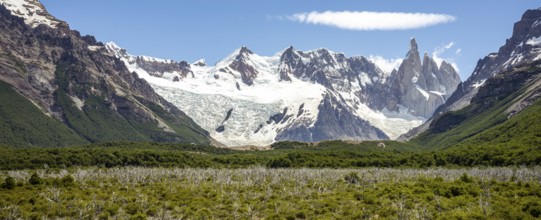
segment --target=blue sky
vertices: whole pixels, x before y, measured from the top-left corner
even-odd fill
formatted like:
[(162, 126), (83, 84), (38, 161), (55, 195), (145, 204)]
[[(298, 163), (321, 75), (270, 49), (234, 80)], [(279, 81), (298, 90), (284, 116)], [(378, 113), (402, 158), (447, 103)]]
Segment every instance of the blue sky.
[[(73, 29), (79, 30), (83, 34), (89, 34), (104, 42), (113, 41), (133, 55), (146, 55), (162, 58), (192, 62), (204, 57), (211, 65), (223, 58), (239, 47), (244, 46), (261, 55), (272, 55), (291, 45), (300, 50), (307, 50), (325, 48), (351, 56), (361, 55), (365, 56), (376, 55), (388, 59), (403, 58), (408, 50), (410, 37), (416, 37), (420, 53), (427, 52), (431, 55), (436, 51), (438, 57), (452, 61), (458, 65), (463, 81), (470, 75), (478, 59), (498, 50), (511, 35), (514, 22), (518, 21), (525, 10), (541, 7), (539, 2), (527, 0), (503, 1), (426, 1), (386, 0), (372, 1), (350, 0), (329, 1), (317, 0), (161, 0), (94, 0), (90, 1), (76, 0), (65, 1), (51, 0), (41, 0), (49, 12), (58, 18), (67, 21)], [(316, 17), (316, 21), (298, 20), (299, 16), (309, 12), (337, 12), (382, 12), (435, 14), (445, 19), (430, 26), (396, 30), (354, 30), (337, 27), (335, 16)], [(357, 28), (363, 22), (347, 19), (346, 24)], [(379, 20), (371, 21), (377, 26), (383, 21)], [(322, 25), (326, 22), (336, 24)]]

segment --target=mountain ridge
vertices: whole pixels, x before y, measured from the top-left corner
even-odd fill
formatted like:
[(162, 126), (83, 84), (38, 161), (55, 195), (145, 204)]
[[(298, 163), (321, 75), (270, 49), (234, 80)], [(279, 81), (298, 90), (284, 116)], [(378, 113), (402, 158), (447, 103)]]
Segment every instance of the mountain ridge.
[[(103, 52), (104, 45), (90, 36), (81, 36), (79, 32), (70, 29), (64, 21), (51, 25), (50, 20), (35, 20), (35, 15), (56, 20), (52, 15), (47, 14), (39, 1), (24, 0), (11, 0), (0, 4), (0, 80), (10, 84), (17, 94), (31, 101), (32, 107), (43, 113), (42, 115), (31, 113), (36, 117), (49, 117), (60, 122), (70, 131), (57, 135), (71, 135), (73, 131), (82, 139), (79, 143), (110, 141), (142, 141), (210, 143), (211, 139), (206, 132), (193, 122), (188, 116), (155, 93), (148, 83), (129, 72), (120, 60)], [(15, 143), (10, 140), (18, 140), (25, 133), (12, 133), (13, 136), (3, 139), (2, 143), (23, 146), (28, 146), (20, 142)], [(7, 8), (11, 3), (16, 3), (31, 11), (27, 13), (17, 13)], [(32, 125), (26, 124), (14, 124), (6, 120), (2, 127), (14, 129)], [(40, 136), (39, 140), (34, 142), (47, 146), (52, 146), (47, 143), (48, 136)], [(57, 147), (63, 144), (59, 142), (51, 145)]]
[(496, 53), (491, 53), (479, 60), (473, 72), (469, 78), (458, 86), (456, 91), (451, 96), (447, 102), (439, 107), (428, 121), (399, 138), (405, 140), (413, 138), (430, 129), (430, 124), (442, 114), (446, 112), (454, 111), (458, 111), (468, 106), (476, 95), (481, 87), (485, 84), (487, 80), (521, 65), (535, 62), (541, 59), (541, 9), (535, 9), (533, 10), (527, 10), (519, 21), (514, 24), (512, 35), (506, 42)]
[[(106, 45), (107, 50), (122, 60), (130, 70), (146, 80), (163, 96), (192, 117), (216, 138), (231, 145), (267, 145), (279, 140), (316, 141), (332, 139), (370, 140), (395, 138), (425, 121), (425, 117), (446, 99), (449, 92), (454, 90), (460, 80), (458, 75), (451, 65), (443, 62), (438, 66), (432, 58), (426, 56), (421, 60), (417, 51), (411, 58), (426, 65), (411, 68), (411, 71), (400, 68), (409, 68), (409, 64), (403, 63), (398, 69), (391, 72), (383, 72), (375, 63), (363, 56), (347, 57), (343, 54), (334, 52), (324, 48), (308, 51), (296, 51), (292, 45), (271, 57), (259, 56), (245, 46), (239, 48), (211, 67), (198, 62), (191, 64), (185, 61), (173, 61), (149, 57), (149, 63), (166, 63), (177, 68), (172, 71), (148, 67), (155, 65), (140, 64), (141, 57), (128, 54), (126, 50), (111, 42)], [(406, 95), (405, 91), (393, 90), (390, 81), (399, 77), (406, 79), (403, 83), (406, 88), (417, 83), (414, 77), (422, 77), (417, 86)], [(201, 114), (193, 106), (202, 105), (201, 109), (210, 109), (210, 116)], [(251, 122), (255, 118), (239, 116), (236, 112), (242, 109), (249, 109), (240, 114), (255, 116), (258, 122)], [(417, 104), (406, 104), (407, 99), (417, 100)], [(292, 94), (304, 96), (296, 100), (291, 98)], [(403, 76), (414, 70), (420, 73)], [(227, 112), (231, 120), (223, 120)], [(297, 88), (311, 90), (310, 94)], [(250, 102), (254, 103), (259, 107), (249, 106)], [(229, 138), (244, 137), (234, 141)], [(326, 125), (317, 121), (327, 120)], [(249, 122), (240, 129), (242, 122)], [(276, 87), (270, 90), (261, 87)], [(223, 112), (221, 116), (213, 111)], [(233, 125), (234, 132), (228, 132)], [(441, 76), (450, 81), (440, 80)], [(342, 120), (346, 124), (335, 123)], [(432, 64), (431, 69), (424, 66)], [(258, 132), (264, 133), (256, 138)], [(410, 43), (416, 43), (413, 37)], [(277, 97), (268, 97), (274, 93)], [(282, 120), (275, 120), (280, 115)], [(203, 98), (205, 104), (199, 103)], [(340, 112), (349, 113), (342, 116)], [(392, 131), (398, 127), (400, 131)], [(424, 79), (434, 79), (428, 82)]]

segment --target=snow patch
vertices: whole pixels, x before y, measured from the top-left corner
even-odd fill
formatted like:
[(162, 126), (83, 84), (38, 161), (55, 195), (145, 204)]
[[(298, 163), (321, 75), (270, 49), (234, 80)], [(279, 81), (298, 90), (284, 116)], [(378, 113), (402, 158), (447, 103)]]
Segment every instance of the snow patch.
[(371, 79), (368, 75), (367, 73), (363, 72), (361, 72), (360, 77), (361, 84), (362, 86), (371, 85), (373, 83)]
[(88, 49), (91, 51), (96, 51), (104, 47), (100, 46), (97, 46), (91, 45), (92, 46), (88, 46)]
[(412, 116), (409, 112), (409, 110), (403, 106), (398, 107), (399, 111), (397, 112), (388, 111), (386, 108), (381, 111), (373, 110), (363, 103), (356, 97), (351, 95), (351, 93), (339, 93), (346, 101), (346, 105), (355, 110), (352, 112), (359, 117), (369, 122), (373, 126), (378, 128), (384, 132), (390, 139), (396, 139), (401, 135), (416, 127), (421, 125), (427, 119), (420, 117)]
[(71, 99), (74, 103), (76, 107), (80, 110), (82, 110), (85, 104), (85, 102), (77, 97), (75, 96), (70, 96)]
[(442, 99), (443, 102), (445, 102), (445, 98), (444, 98), (446, 94), (444, 92), (434, 91), (428, 91), (431, 93), (438, 96)]
[(427, 99), (425, 100), (429, 100), (430, 95), (429, 94), (428, 92), (423, 89), (418, 85), (415, 85), (417, 90)]
[(485, 80), (487, 79), (483, 80), (477, 82), (472, 85), (472, 87), (476, 89), (482, 86), (487, 81)]
[(526, 44), (528, 45), (535, 46), (541, 45), (541, 36), (537, 37), (533, 37), (527, 40)]

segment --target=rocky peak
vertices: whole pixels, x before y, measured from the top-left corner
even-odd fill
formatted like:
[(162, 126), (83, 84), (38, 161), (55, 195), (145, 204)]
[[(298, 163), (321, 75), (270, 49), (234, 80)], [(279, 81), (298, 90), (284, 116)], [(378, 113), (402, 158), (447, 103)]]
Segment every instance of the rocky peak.
[(157, 77), (163, 78), (167, 78), (173, 81), (178, 81), (189, 76), (194, 77), (194, 74), (189, 63), (185, 61), (180, 61), (166, 60), (152, 57), (144, 56), (135, 56), (128, 54), (126, 50), (120, 47), (113, 42), (110, 42), (105, 45), (106, 50), (111, 54), (118, 58), (125, 59), (131, 65), (136, 65), (145, 71), (152, 76)]
[(413, 36), (410, 40), (410, 51), (418, 51), (418, 46), (415, 38)]
[(238, 51), (239, 51), (232, 61), (227, 67), (234, 71), (240, 73), (241, 79), (243, 83), (249, 86), (253, 85), (253, 82), (259, 73), (256, 68), (251, 64), (253, 64), (250, 59), (250, 56), (254, 54), (253, 52), (246, 47), (242, 46)]
[(427, 118), (431, 116), (437, 107), (444, 103), (449, 96), (456, 88), (460, 82), (460, 78), (452, 66), (446, 63), (442, 63), (439, 68), (437, 64), (425, 51), (422, 62), (418, 51), (417, 44), (414, 37), (410, 41), (410, 49), (401, 65), (397, 71), (393, 73), (391, 79), (389, 100), (386, 106), (392, 111), (396, 111), (397, 106), (400, 105), (407, 107), (411, 114)]
[(410, 40), (410, 43), (409, 50), (406, 56), (407, 57), (413, 56), (414, 58), (415, 56), (417, 57), (419, 56), (418, 47), (417, 43), (414, 37), (413, 36)]
[(504, 45), (500, 47), (497, 53), (491, 53), (478, 61), (471, 76), (460, 86), (458, 91), (449, 99), (453, 100), (438, 109), (437, 113), (452, 110), (457, 110), (469, 105), (472, 98), (489, 78), (514, 68), (515, 67), (526, 63), (530, 63), (541, 59), (541, 9), (527, 10), (519, 21), (514, 24), (512, 36), (508, 39)]
[(239, 50), (239, 56), (243, 56), (253, 54), (253, 52), (251, 50), (244, 46), (242, 46)]
[(293, 73), (295, 69), (302, 68), (303, 65), (302, 60), (300, 56), (296, 51), (292, 45), (285, 50), (284, 51), (280, 57), (280, 64), (278, 72), (279, 72), (280, 77), (280, 81), (291, 81), (291, 77), (288, 75), (293, 74)]
[[(479, 92), (485, 93), (490, 91), (497, 92), (493, 82), (500, 80), (495, 78), (500, 78), (502, 73), (509, 72), (513, 72), (512, 70), (522, 65), (528, 65), (541, 61), (541, 8), (534, 10), (527, 10), (519, 21), (514, 24), (512, 35), (498, 51), (497, 53), (491, 53), (479, 60), (470, 77), (458, 86), (454, 93), (449, 97), (447, 102), (435, 111), (433, 118), (444, 112), (455, 111), (462, 109), (470, 104), (474, 98), (479, 96)], [(413, 137), (427, 130), (432, 121), (431, 119), (417, 129), (413, 130), (403, 137), (408, 138)], [(444, 72), (453, 74), (449, 64), (443, 62), (440, 69)], [(507, 86), (500, 83), (501, 89), (505, 90)], [(488, 89), (483, 87), (492, 87)]]
[(67, 26), (67, 24), (57, 19), (53, 16), (49, 14), (43, 5), (37, 0), (2, 0), (1, 4), (5, 6), (10, 11), (12, 15), (23, 18), (26, 24), (34, 28), (42, 24), (55, 28), (59, 25)]
[(207, 66), (205, 59), (201, 59), (199, 60), (198, 60), (191, 65), (202, 67)]

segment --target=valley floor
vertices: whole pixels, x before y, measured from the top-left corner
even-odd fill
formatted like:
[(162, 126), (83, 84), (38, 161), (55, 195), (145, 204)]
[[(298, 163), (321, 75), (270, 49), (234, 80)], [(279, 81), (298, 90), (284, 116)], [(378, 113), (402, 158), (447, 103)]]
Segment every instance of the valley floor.
[(110, 219), (287, 219), (430, 219), (438, 218), (449, 219), (526, 219), (541, 217), (541, 167), (462, 168), (458, 169), (437, 168), (421, 169), (372, 168), (352, 169), (272, 169), (259, 167), (240, 169), (162, 168), (125, 167), (113, 168), (74, 168), (65, 169), (13, 170), (0, 172), (0, 219), (41, 219), (45, 218)]

